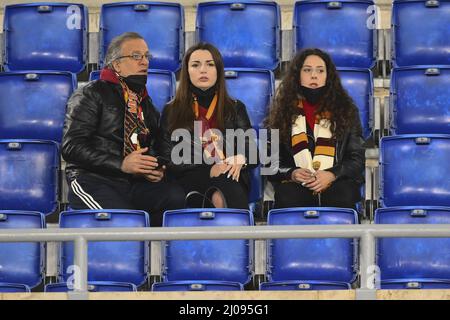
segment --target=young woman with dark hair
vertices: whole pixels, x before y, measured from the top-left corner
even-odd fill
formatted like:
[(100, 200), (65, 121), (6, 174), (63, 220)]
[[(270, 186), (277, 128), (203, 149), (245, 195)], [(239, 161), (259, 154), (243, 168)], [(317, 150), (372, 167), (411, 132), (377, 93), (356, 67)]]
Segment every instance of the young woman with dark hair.
[[(162, 140), (161, 151), (165, 158), (170, 159), (168, 166), (168, 172), (173, 175), (183, 187), (189, 200), (188, 207), (203, 206), (203, 200), (215, 207), (248, 208), (248, 202), (249, 178), (246, 167), (251, 139), (246, 138), (243, 148), (244, 152), (238, 153), (239, 149), (237, 145), (232, 150), (231, 154), (227, 154), (227, 144), (232, 140), (227, 139), (226, 129), (252, 129), (244, 103), (233, 99), (227, 93), (224, 74), (224, 64), (220, 53), (212, 44), (200, 43), (188, 49), (183, 60), (179, 84), (175, 98), (167, 104), (163, 111), (161, 121)], [(185, 129), (189, 132), (190, 146), (189, 151), (184, 150), (179, 153), (174, 149), (180, 141), (172, 141), (172, 133), (176, 139), (177, 129)], [(196, 149), (201, 154), (195, 154)], [(234, 143), (240, 139), (233, 139)]]
[(275, 208), (292, 207), (325, 206), (354, 208), (361, 197), (360, 188), (364, 180), (363, 175), (365, 156), (364, 143), (358, 109), (343, 87), (335, 66), (328, 54), (318, 49), (307, 49), (298, 53), (292, 61), (277, 91), (266, 125), (271, 129), (278, 129), (280, 134), (279, 161), (275, 174), (268, 177), (275, 185)]

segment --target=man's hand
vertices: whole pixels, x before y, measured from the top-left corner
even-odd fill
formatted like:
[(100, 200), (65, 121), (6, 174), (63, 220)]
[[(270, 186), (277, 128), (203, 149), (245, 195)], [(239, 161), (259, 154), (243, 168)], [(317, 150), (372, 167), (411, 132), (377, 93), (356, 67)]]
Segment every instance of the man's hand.
[(145, 175), (149, 174), (153, 174), (158, 165), (157, 158), (150, 156), (142, 154), (148, 151), (148, 147), (135, 151), (134, 151), (125, 157), (122, 163), (121, 168), (122, 171), (129, 174), (141, 174)]
[(300, 183), (307, 183), (311, 182), (315, 180), (313, 174), (313, 172), (307, 169), (302, 168), (298, 168), (293, 171), (291, 175), (291, 179), (295, 182)]
[(158, 182), (162, 180), (164, 176), (164, 173), (166, 168), (167, 167), (163, 166), (162, 167), (156, 170), (152, 170), (152, 172), (148, 174), (145, 174), (144, 176), (148, 181), (153, 182)]
[(224, 174), (230, 170), (232, 166), (225, 163), (217, 163), (212, 166), (210, 170), (210, 176), (211, 178), (221, 176), (219, 175)]

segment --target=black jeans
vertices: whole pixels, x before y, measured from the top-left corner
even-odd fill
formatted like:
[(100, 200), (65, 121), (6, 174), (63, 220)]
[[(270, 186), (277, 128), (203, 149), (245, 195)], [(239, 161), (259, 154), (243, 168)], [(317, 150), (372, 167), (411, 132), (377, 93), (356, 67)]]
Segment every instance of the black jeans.
[(151, 226), (161, 226), (164, 211), (169, 210), (184, 208), (184, 193), (182, 188), (178, 184), (163, 181), (159, 182), (150, 182), (144, 179), (132, 179), (128, 181), (121, 179), (115, 179), (88, 173), (90, 174), (81, 174), (75, 179), (69, 182), (69, 190), (68, 194), (69, 204), (72, 209), (127, 209), (144, 210), (150, 214)]
[[(313, 195), (312, 191), (298, 183), (292, 182), (287, 182), (274, 185), (275, 193), (275, 202), (274, 207), (277, 208), (300, 207), (319, 207), (318, 195)], [(321, 206), (325, 207), (356, 208), (356, 203), (361, 200), (361, 196), (360, 185), (349, 179), (336, 180), (328, 189), (321, 193)]]

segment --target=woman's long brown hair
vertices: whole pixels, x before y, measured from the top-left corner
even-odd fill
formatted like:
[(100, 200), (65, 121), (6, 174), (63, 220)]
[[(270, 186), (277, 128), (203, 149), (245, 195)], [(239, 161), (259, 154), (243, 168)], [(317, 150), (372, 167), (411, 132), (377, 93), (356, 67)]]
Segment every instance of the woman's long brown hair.
[(222, 57), (217, 48), (208, 43), (199, 43), (189, 48), (183, 59), (179, 84), (175, 98), (167, 105), (168, 120), (170, 131), (180, 128), (193, 129), (195, 119), (192, 107), (193, 103), (193, 96), (190, 88), (191, 84), (188, 69), (188, 65), (191, 54), (197, 50), (206, 50), (210, 52), (213, 58), (217, 72), (216, 90), (218, 97), (216, 112), (216, 119), (219, 130), (223, 131), (225, 126), (225, 119), (228, 119), (234, 112), (234, 103), (228, 94), (226, 89), (224, 71), (224, 65)]
[(298, 104), (299, 99), (303, 98), (299, 92), (300, 80), (300, 72), (307, 57), (311, 55), (319, 56), (325, 62), (327, 74), (326, 87), (323, 97), (320, 101), (316, 114), (329, 111), (331, 115), (331, 130), (336, 138), (342, 138), (346, 129), (354, 127), (361, 131), (361, 126), (358, 109), (354, 102), (343, 87), (337, 70), (329, 55), (320, 49), (305, 49), (297, 54), (291, 62), (287, 72), (283, 78), (278, 88), (268, 117), (265, 122), (266, 127), (280, 130), (280, 141), (286, 143), (290, 143), (291, 135), (291, 128), (299, 113)]

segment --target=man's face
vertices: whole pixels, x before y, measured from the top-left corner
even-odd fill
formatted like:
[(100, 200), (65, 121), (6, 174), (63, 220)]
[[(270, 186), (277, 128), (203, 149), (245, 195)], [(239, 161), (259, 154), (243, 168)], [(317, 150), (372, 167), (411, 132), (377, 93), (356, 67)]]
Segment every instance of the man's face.
[[(147, 45), (145, 41), (141, 39), (133, 39), (125, 41), (122, 45), (121, 54), (123, 57), (113, 62), (113, 65), (116, 71), (120, 75), (124, 77), (131, 75), (147, 75), (148, 72), (149, 62), (145, 55), (149, 55), (149, 50)], [(141, 55), (142, 59), (137, 60), (132, 57), (134, 55)]]

